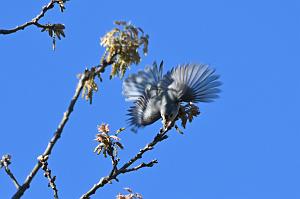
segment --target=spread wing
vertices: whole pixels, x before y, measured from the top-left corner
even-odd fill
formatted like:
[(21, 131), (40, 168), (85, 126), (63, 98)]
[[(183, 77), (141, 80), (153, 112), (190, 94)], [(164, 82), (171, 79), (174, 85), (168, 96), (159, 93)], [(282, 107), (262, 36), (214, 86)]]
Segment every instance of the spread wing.
[(136, 102), (135, 100), (134, 106), (130, 107), (128, 115), (131, 117), (128, 120), (130, 125), (136, 127), (142, 127), (153, 123), (159, 119), (160, 119), (160, 102), (158, 98), (157, 97), (153, 98), (150, 98), (146, 95), (140, 97)]
[(124, 80), (123, 85), (123, 92), (122, 92), (125, 97), (126, 100), (130, 101), (134, 101), (138, 100), (141, 96), (144, 96), (146, 92), (150, 92), (147, 94), (155, 93), (157, 90), (158, 83), (160, 82), (162, 78), (163, 63), (162, 61), (158, 69), (156, 62), (154, 62), (152, 67), (146, 67), (144, 71), (140, 71), (136, 74), (131, 75), (127, 78)]
[(219, 75), (215, 74), (215, 69), (210, 69), (207, 65), (197, 64), (188, 64), (184, 65), (180, 65), (170, 71), (163, 77), (162, 84), (167, 90), (173, 91), (179, 101), (190, 102), (209, 102), (214, 101), (215, 98), (218, 98), (218, 93), (221, 91), (218, 87), (222, 84), (219, 80)]

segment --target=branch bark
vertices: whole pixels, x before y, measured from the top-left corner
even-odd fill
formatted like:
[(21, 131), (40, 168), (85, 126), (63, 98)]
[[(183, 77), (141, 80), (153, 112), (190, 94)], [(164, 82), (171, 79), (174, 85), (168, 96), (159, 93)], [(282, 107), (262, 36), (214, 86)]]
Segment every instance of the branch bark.
[(165, 130), (161, 129), (160, 128), (160, 132), (155, 136), (153, 140), (142, 149), (132, 158), (127, 162), (123, 164), (123, 166), (119, 169), (118, 170), (117, 165), (113, 165), (113, 167), (109, 175), (101, 178), (98, 183), (94, 184), (93, 187), (80, 197), (82, 198), (80, 199), (90, 199), (91, 195), (95, 194), (97, 190), (113, 180), (114, 180), (118, 181), (117, 177), (121, 174), (136, 171), (142, 168), (147, 167), (151, 167), (155, 164), (158, 163), (157, 160), (152, 160), (151, 162), (147, 163), (142, 163), (136, 167), (130, 168), (129, 167), (139, 159), (141, 159), (144, 153), (153, 149), (156, 144), (168, 138), (169, 137), (165, 134), (171, 129), (169, 128)]

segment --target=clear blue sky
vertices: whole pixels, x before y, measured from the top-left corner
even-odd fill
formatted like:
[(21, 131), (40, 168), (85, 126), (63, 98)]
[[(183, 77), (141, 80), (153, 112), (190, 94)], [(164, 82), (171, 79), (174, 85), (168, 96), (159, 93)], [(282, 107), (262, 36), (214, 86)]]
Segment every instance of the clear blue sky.
[[(98, 63), (103, 50), (99, 43), (99, 37), (112, 28), (114, 20), (129, 20), (141, 27), (150, 35), (149, 55), (145, 57), (139, 66), (133, 66), (127, 74), (133, 73), (156, 60), (164, 60), (167, 70), (179, 63), (195, 62), (209, 64), (217, 69), (223, 82), (221, 98), (214, 103), (199, 105), (202, 113), (185, 131), (184, 136), (172, 131), (168, 140), (160, 144), (151, 152), (145, 156), (144, 160), (158, 159), (159, 163), (155, 167), (119, 177), (120, 183), (114, 183), (97, 192), (96, 198), (112, 198), (125, 187), (129, 187), (143, 194), (145, 199), (185, 198), (222, 199), (300, 199), (300, 162), (299, 155), (300, 123), (299, 119), (300, 107), (299, 75), (300, 29), (300, 2), (296, 0), (258, 0), (244, 1), (234, 0), (220, 1), (197, 0), (175, 1), (79, 1), (71, 0), (66, 5), (65, 13), (61, 14), (57, 9), (50, 11), (42, 21), (46, 23), (59, 22), (66, 24), (66, 38), (57, 42), (57, 49), (54, 53), (51, 49), (51, 40), (48, 35), (33, 27), (11, 35), (0, 36), (1, 90), (0, 105), (1, 131), (0, 154), (9, 153), (14, 157), (11, 168), (21, 182), (36, 163), (36, 157), (42, 153), (56, 128), (73, 94), (77, 82), (76, 75), (88, 67)], [(61, 138), (55, 147), (49, 164), (57, 178), (57, 184), (61, 198), (78, 198), (92, 186), (102, 176), (107, 174), (110, 168), (110, 161), (94, 154), (96, 125), (102, 122), (110, 123), (112, 129), (117, 129), (126, 125), (126, 110), (131, 104), (124, 101), (121, 92), (121, 80), (117, 78), (109, 82), (107, 72), (104, 82), (95, 96), (93, 106), (80, 99)], [(0, 8), (0, 28), (9, 28), (33, 18), (48, 1), (2, 1)], [(161, 124), (159, 122), (135, 134), (128, 131), (121, 135), (125, 148), (120, 154), (123, 161), (127, 160), (149, 141), (157, 132)], [(23, 198), (52, 198), (52, 192), (47, 186), (47, 181), (40, 171)], [(0, 198), (8, 198), (16, 191), (2, 169), (0, 175)]]

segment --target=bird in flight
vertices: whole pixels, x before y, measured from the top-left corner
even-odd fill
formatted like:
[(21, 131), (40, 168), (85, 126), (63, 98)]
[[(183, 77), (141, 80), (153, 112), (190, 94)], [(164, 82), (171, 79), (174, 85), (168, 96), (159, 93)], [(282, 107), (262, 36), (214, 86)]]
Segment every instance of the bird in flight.
[(207, 102), (211, 102), (218, 97), (220, 90), (218, 87), (222, 84), (219, 80), (219, 75), (215, 74), (215, 69), (210, 68), (206, 65), (202, 64), (189, 64), (179, 65), (173, 68), (164, 75), (163, 74), (163, 62), (158, 66), (155, 61), (152, 66), (148, 66), (142, 71), (140, 71), (136, 74), (132, 74), (123, 81), (123, 89), (122, 93), (127, 101), (133, 101), (134, 105), (128, 110), (129, 120), (128, 118), (129, 124), (135, 128), (143, 127), (151, 124), (162, 118), (162, 121), (164, 129), (168, 128), (173, 125), (178, 114), (181, 103), (185, 102), (190, 103)]

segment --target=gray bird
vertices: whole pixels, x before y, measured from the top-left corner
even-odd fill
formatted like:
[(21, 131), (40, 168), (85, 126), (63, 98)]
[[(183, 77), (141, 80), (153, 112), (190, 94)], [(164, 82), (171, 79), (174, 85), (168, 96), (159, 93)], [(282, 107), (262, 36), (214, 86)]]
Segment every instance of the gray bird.
[(216, 98), (218, 98), (218, 94), (221, 90), (218, 88), (221, 84), (219, 80), (219, 75), (215, 74), (215, 70), (210, 68), (206, 65), (200, 64), (191, 64), (179, 65), (173, 68), (164, 75), (163, 74), (163, 61), (159, 66), (154, 62), (153, 66), (146, 67), (145, 70), (132, 75), (125, 79), (123, 83), (123, 94), (126, 100), (134, 102), (134, 106), (130, 107), (128, 115), (129, 115), (129, 122), (135, 129), (149, 125), (155, 122), (161, 118), (164, 128), (168, 128), (174, 121), (179, 111), (180, 103), (185, 102), (191, 102), (195, 103), (200, 102), (212, 102)]

